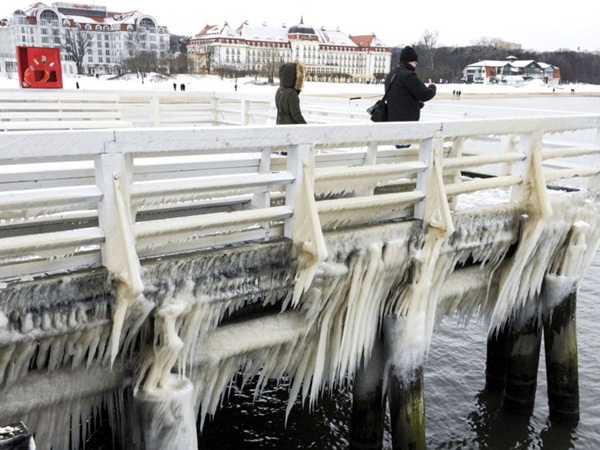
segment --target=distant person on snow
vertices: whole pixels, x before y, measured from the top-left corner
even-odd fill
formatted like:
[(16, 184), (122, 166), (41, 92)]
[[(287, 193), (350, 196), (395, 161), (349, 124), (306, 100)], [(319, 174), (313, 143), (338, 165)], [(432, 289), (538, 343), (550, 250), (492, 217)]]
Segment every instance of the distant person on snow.
[(304, 80), (304, 66), (298, 61), (293, 62), (284, 64), (279, 69), (279, 73), (280, 85), (275, 94), (275, 103), (277, 110), (277, 115), (276, 124), (307, 124), (300, 110), (300, 104), (299, 95), (302, 89)]
[(436, 85), (431, 83), (427, 86), (420, 80), (415, 72), (418, 56), (415, 50), (411, 46), (406, 46), (401, 51), (399, 64), (387, 75), (385, 82), (385, 88), (387, 92), (388, 116), (388, 121), (419, 121), (420, 117), (420, 110), (424, 105), (425, 102), (433, 98), (436, 94)]

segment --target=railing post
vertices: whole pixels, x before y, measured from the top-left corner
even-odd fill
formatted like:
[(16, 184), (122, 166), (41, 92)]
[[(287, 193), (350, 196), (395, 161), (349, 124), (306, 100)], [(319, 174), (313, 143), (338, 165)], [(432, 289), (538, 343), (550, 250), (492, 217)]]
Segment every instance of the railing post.
[[(252, 200), (252, 206), (256, 208), (266, 208), (270, 207), (271, 199), (270, 193), (267, 187), (263, 187), (259, 192), (254, 193)], [(259, 162), (258, 173), (262, 174), (269, 173), (271, 169), (271, 148), (267, 147), (262, 149), (260, 161)], [(265, 230), (266, 237), (268, 237), (270, 226), (269, 221), (261, 223), (261, 227)]]
[(112, 187), (117, 183), (127, 207), (131, 211), (129, 199), (129, 181), (132, 176), (130, 171), (131, 159), (120, 153), (108, 153), (97, 156), (95, 164), (96, 170), (96, 180), (103, 194), (102, 199), (98, 206), (99, 226), (105, 233), (105, 242), (102, 248), (102, 258), (104, 266), (112, 272), (117, 271), (122, 261), (120, 261), (124, 244), (126, 230), (123, 230), (119, 219), (117, 201), (117, 191)]
[(159, 127), (160, 125), (160, 99), (157, 97), (153, 97), (150, 99), (151, 113), (152, 115), (151, 120), (153, 127)]
[[(425, 163), (427, 167), (425, 170), (418, 173), (416, 181), (416, 190), (425, 193), (427, 192), (427, 184), (431, 169), (432, 169), (433, 149), (433, 138), (421, 140), (419, 148), (419, 160)], [(424, 218), (426, 199), (425, 197), (424, 199), (415, 204), (414, 211), (414, 217), (420, 219)]]
[(250, 117), (249, 113), (251, 105), (250, 104), (250, 100), (246, 99), (242, 99), (244, 100), (241, 100), (241, 125), (249, 125), (249, 117)]
[(541, 151), (543, 136), (541, 130), (536, 132), (526, 133), (521, 136), (520, 142), (520, 146), (526, 157), (521, 163), (515, 164), (514, 171), (523, 178), (520, 185), (513, 186), (511, 194), (511, 200), (521, 203), (527, 203), (527, 207), (533, 212), (537, 212), (543, 217), (549, 217), (552, 213), (552, 207), (548, 195), (542, 166)]
[[(502, 150), (507, 153), (515, 152), (516, 143), (515, 141), (515, 137), (512, 133), (511, 135), (506, 135), (502, 136), (501, 141)], [(510, 175), (512, 174), (513, 163), (506, 163), (502, 165), (500, 173), (501, 176)]]
[[(371, 165), (375, 165), (377, 162), (377, 158), (378, 144), (371, 144), (366, 148), (365, 158), (363, 164), (366, 166)], [(370, 187), (361, 188), (356, 190), (355, 193), (356, 196), (366, 196), (373, 195), (374, 191), (374, 186), (368, 186)]]
[(113, 319), (110, 356), (112, 366), (119, 351), (124, 326), (129, 307), (136, 301), (143, 300), (143, 291), (144, 287), (141, 275), (141, 268), (135, 246), (135, 239), (129, 192), (132, 175), (132, 165), (131, 156), (125, 156), (121, 153), (112, 152), (98, 155), (95, 162), (97, 183), (103, 193), (103, 197), (98, 207), (99, 224), (104, 233), (105, 241), (102, 247), (102, 256), (103, 264), (118, 281), (115, 303), (112, 313)]
[[(312, 146), (308, 144), (304, 144), (300, 145), (292, 145), (288, 146), (287, 155), (287, 170), (294, 175), (295, 181), (286, 188), (286, 205), (290, 207), (294, 212), (295, 208), (295, 202), (297, 190), (305, 183), (303, 166), (305, 162), (309, 163), (313, 157), (312, 150)], [(293, 214), (291, 218), (286, 219), (284, 229), (284, 235), (291, 239), (292, 237), (295, 216)]]
[[(600, 173), (595, 176), (590, 178), (588, 182), (588, 188), (595, 192), (600, 192)], [(596, 128), (596, 132), (595, 147), (600, 149), (600, 118), (598, 121), (598, 127)], [(597, 161), (596, 166), (600, 166), (600, 158), (596, 157)]]
[[(270, 207), (270, 194), (267, 188), (263, 187), (260, 192), (256, 192), (253, 196), (252, 200), (252, 204), (254, 207), (261, 208)], [(271, 148), (267, 147), (262, 149), (259, 164), (258, 173), (262, 174), (266, 174), (270, 172), (271, 154)]]
[[(462, 156), (464, 144), (464, 138), (460, 137), (455, 139), (449, 151), (448, 158), (453, 158)], [(460, 181), (461, 173), (460, 169), (456, 169), (443, 178), (445, 182), (453, 183), (457, 183)], [(453, 199), (448, 199), (448, 205), (451, 210), (455, 210), (457, 203), (457, 195), (451, 198)]]
[(311, 144), (301, 144), (299, 145), (289, 145), (288, 150), (287, 169), (295, 176), (295, 181), (286, 189), (286, 204), (292, 211), (291, 217), (287, 218), (284, 225), (284, 236), (292, 240), (297, 253), (298, 267), (294, 281), (294, 292), (292, 298), (292, 306), (296, 307), (302, 295), (310, 286), (317, 269), (321, 262), (327, 258), (327, 250), (319, 218), (315, 199), (314, 186), (314, 155)]
[(213, 124), (211, 125), (215, 126), (219, 125), (219, 117), (218, 119), (219, 114), (220, 100), (213, 92), (213, 98), (212, 96), (211, 102), (213, 110)]
[(417, 174), (417, 183), (416, 190), (424, 193), (424, 198), (415, 205), (414, 217), (423, 220), (425, 224), (442, 230), (443, 234), (447, 235), (453, 232), (454, 228), (444, 182), (443, 175), (443, 145), (444, 141), (442, 137), (436, 136), (424, 141), (419, 152), (419, 158), (427, 164), (427, 169)]

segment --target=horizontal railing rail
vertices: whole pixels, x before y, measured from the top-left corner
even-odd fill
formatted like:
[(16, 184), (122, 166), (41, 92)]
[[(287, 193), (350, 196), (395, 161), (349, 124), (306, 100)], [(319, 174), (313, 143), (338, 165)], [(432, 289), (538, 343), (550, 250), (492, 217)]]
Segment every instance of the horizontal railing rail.
[[(535, 170), (543, 174), (545, 184), (595, 191), (600, 190), (600, 116), (553, 117), (406, 123), (230, 127), (191, 127), (6, 133), (0, 144), (0, 278), (4, 283), (19, 277), (102, 265), (121, 276), (130, 272), (122, 267), (125, 261), (229, 245), (285, 238), (304, 239), (295, 233), (306, 220), (317, 220), (320, 232), (398, 220), (417, 220), (451, 229), (452, 212), (459, 208), (461, 196), (475, 196), (492, 189), (504, 189), (507, 194), (496, 202), (519, 203), (512, 190), (518, 190)], [(549, 143), (557, 133), (595, 130), (595, 141), (561, 147)], [(399, 144), (410, 144), (409, 148), (395, 148)]]

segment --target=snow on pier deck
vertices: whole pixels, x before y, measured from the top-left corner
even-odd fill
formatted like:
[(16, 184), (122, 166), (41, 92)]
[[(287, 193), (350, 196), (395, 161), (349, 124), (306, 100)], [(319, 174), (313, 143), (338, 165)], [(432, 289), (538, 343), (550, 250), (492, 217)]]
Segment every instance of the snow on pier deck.
[(194, 383), (193, 404), (201, 420), (214, 413), (232, 377), (241, 370), (249, 377), (259, 374), (263, 379), (291, 376), (290, 408), (298, 395), (317, 403), (320, 389), (344, 383), (370, 355), (385, 315), (405, 316), (408, 326), (402, 345), (412, 361), (424, 357), (435, 324), (446, 314), (481, 315), (493, 330), (523, 310), (535, 308), (545, 275), (581, 280), (600, 239), (600, 211), (596, 196), (600, 187), (600, 140), (560, 145), (553, 141), (555, 134), (600, 129), (599, 115), (485, 120), (376, 124), (136, 129), (8, 133), (0, 145), (0, 389), (3, 398), (0, 424), (23, 420), (36, 435), (38, 448), (67, 448), (70, 413), (84, 422), (104, 400), (120, 411), (122, 422), (131, 421), (131, 393), (168, 391), (176, 373)]

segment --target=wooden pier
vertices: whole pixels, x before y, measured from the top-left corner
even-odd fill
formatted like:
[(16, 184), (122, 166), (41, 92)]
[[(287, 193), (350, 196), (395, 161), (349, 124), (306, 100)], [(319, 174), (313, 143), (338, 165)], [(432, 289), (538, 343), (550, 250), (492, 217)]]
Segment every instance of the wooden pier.
[[(389, 400), (394, 448), (425, 449), (423, 367), (434, 326), (446, 315), (481, 316), (489, 325), (488, 361), (481, 364), (489, 385), (505, 391), (505, 407), (525, 411), (532, 408), (541, 339), (545, 339), (551, 419), (570, 423), (578, 421), (577, 352), (575, 332), (576, 292), (600, 240), (600, 115), (409, 123), (193, 127), (62, 131), (4, 132), (0, 148), (0, 424), (25, 422), (40, 449), (68, 448), (69, 442), (80, 442), (86, 427), (69, 426), (74, 419), (85, 423), (103, 405), (119, 414), (110, 415), (112, 432), (132, 449), (197, 448), (195, 424), (218, 412), (219, 402), (233, 376), (259, 377), (258, 391), (269, 378), (291, 377), (289, 411), (299, 396), (314, 406), (322, 389), (354, 381), (354, 396), (350, 448), (382, 448), (384, 399)], [(583, 131), (595, 133), (593, 142), (559, 143), (555, 135)], [(179, 417), (165, 417), (166, 405), (181, 412)], [(162, 435), (156, 435), (154, 425), (172, 423)]]

